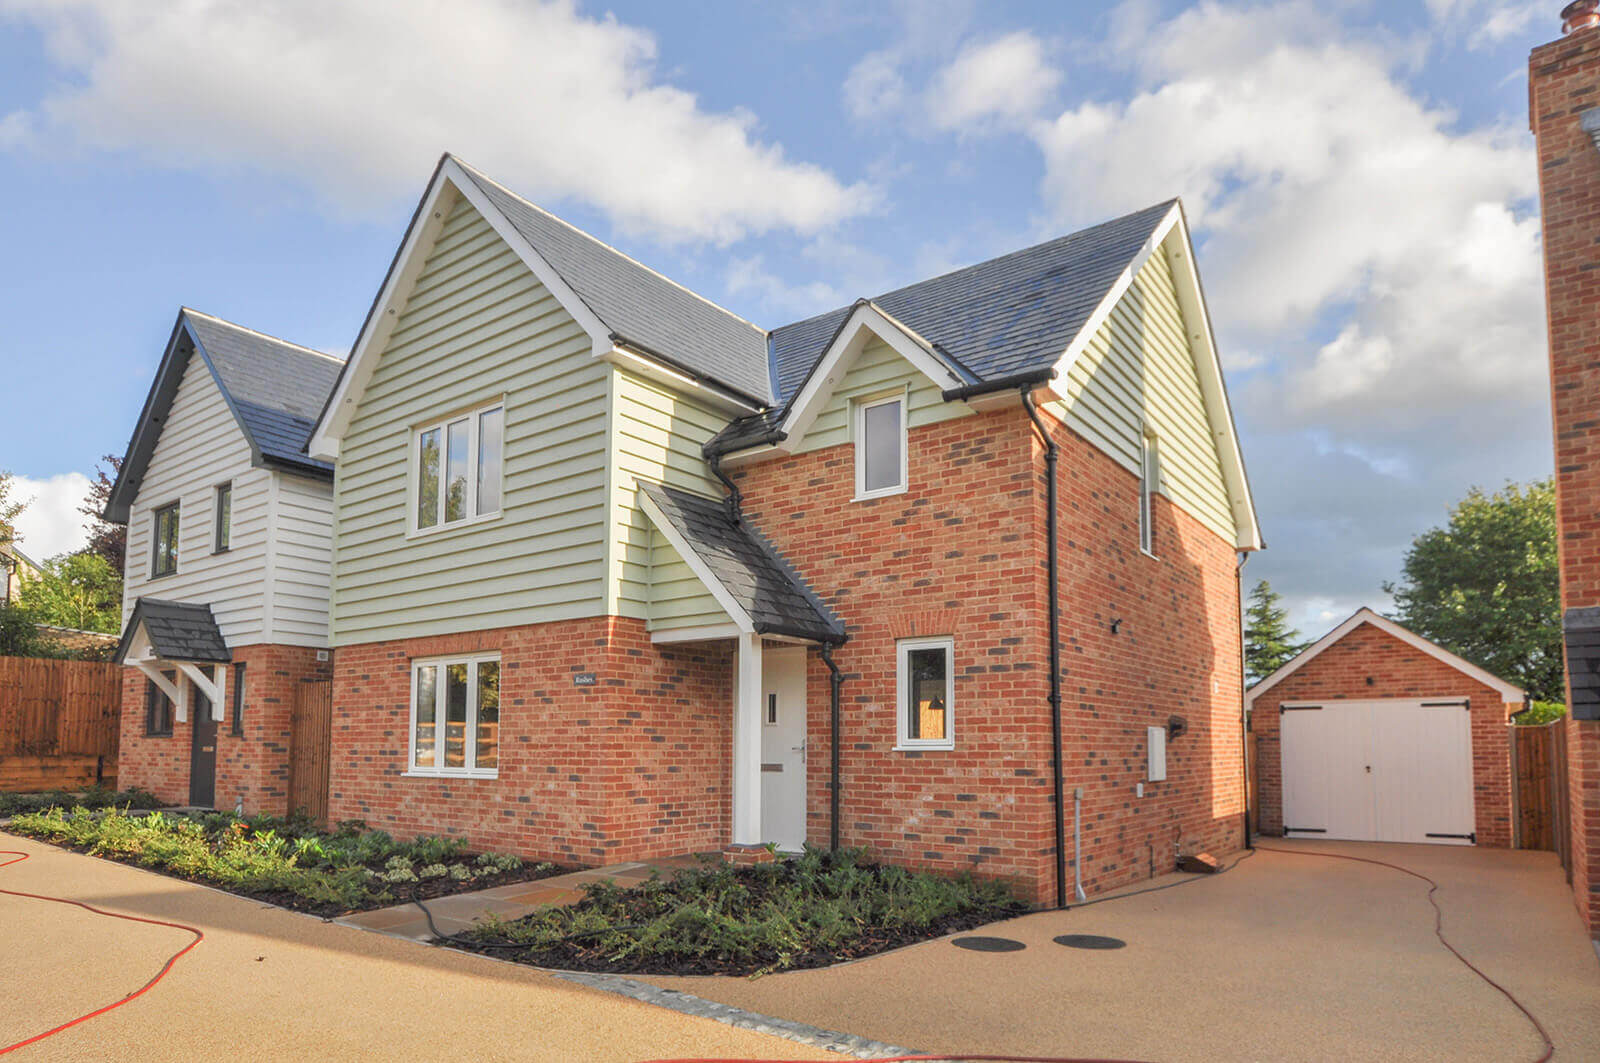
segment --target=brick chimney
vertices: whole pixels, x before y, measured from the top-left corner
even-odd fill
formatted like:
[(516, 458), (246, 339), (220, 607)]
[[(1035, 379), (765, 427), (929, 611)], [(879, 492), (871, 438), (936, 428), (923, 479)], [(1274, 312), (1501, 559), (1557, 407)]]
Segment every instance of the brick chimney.
[(1600, 146), (1600, 0), (1580, 0), (1563, 8), (1562, 38), (1535, 49), (1529, 59), (1530, 124), (1536, 140), (1539, 168), (1555, 453), (1558, 535), (1569, 714), (1567, 725), (1570, 867), (1576, 904), (1592, 936), (1600, 937)]

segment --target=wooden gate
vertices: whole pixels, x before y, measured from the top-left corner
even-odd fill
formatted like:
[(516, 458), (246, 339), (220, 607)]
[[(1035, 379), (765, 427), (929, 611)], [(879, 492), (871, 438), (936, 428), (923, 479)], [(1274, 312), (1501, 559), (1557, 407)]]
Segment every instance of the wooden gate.
[(29, 790), (87, 785), (98, 780), (113, 784), (116, 776), (120, 728), (121, 666), (106, 662), (0, 657), (0, 790)]
[(326, 822), (328, 811), (329, 773), (331, 758), (331, 721), (332, 711), (331, 682), (322, 680), (301, 682), (296, 688), (291, 719), (289, 790), (289, 808), (291, 812), (303, 810), (320, 822)]
[(1517, 848), (1560, 852), (1564, 850), (1565, 812), (1564, 764), (1560, 755), (1561, 740), (1564, 736), (1565, 719), (1538, 726), (1518, 726), (1511, 728), (1511, 749), (1516, 840)]

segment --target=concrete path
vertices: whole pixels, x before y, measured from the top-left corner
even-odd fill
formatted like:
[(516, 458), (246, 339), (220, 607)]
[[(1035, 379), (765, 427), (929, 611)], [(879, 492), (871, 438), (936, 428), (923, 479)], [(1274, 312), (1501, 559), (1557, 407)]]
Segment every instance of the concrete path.
[[(507, 920), (518, 918), (540, 907), (569, 904), (583, 898), (583, 886), (605, 880), (621, 886), (635, 886), (648, 880), (654, 873), (666, 877), (699, 863), (696, 856), (688, 855), (660, 860), (611, 865), (425, 901), (439, 931), (446, 935), (458, 933), (490, 913)], [(423, 912), (412, 902), (358, 913), (336, 919), (336, 923), (424, 943), (435, 937)]]
[[(1177, 888), (1059, 913), (1038, 913), (977, 931), (1023, 941), (1026, 950), (1008, 953), (970, 953), (942, 939), (832, 969), (745, 979), (647, 977), (644, 981), (747, 1009), (927, 1051), (1106, 1057), (1142, 1060), (1534, 1060), (1542, 1049), (1537, 1036), (1511, 1004), (1459, 964), (1436, 941), (1424, 883), (1387, 869), (1338, 860), (1260, 851), (1231, 872)], [(1412, 867), (1439, 881), (1446, 935), (1471, 959), (1518, 996), (1545, 1023), (1558, 1047), (1556, 1060), (1600, 1060), (1600, 967), (1553, 854), (1435, 846), (1285, 842), (1274, 838), (1264, 845), (1374, 857)], [(1105, 951), (1073, 950), (1052, 942), (1065, 933), (1122, 938), (1127, 947)]]
[[(716, 1056), (838, 1060), (834, 1054), (706, 1019), (687, 1016), (562, 981), (529, 969), (344, 927), (147, 872), (0, 833), (0, 848), (29, 852), (31, 859), (0, 870), (0, 888), (67, 896), (115, 911), (192, 924), (207, 937), (143, 998), (8, 1057), (24, 1060), (409, 1059), (639, 1060), (659, 1057)], [(64, 905), (0, 895), (0, 1044), (9, 1044), (121, 998), (145, 982), (192, 936), (181, 931), (114, 920)]]

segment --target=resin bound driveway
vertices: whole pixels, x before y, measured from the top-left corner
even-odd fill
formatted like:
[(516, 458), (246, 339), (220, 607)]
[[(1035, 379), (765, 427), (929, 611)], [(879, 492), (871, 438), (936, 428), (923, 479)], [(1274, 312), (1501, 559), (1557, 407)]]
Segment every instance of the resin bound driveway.
[[(0, 832), (0, 848), (30, 853), (30, 859), (0, 870), (0, 888), (70, 897), (116, 912), (191, 924), (207, 935), (156, 987), (139, 1000), (11, 1055), (16, 1060), (397, 1059), (633, 1060), (663, 1056), (758, 1056), (776, 1059), (836, 1059), (835, 1054), (567, 983), (531, 970), (326, 922)], [(192, 934), (107, 918), (73, 907), (0, 894), (0, 1046), (12, 1043), (119, 999), (145, 982)]]

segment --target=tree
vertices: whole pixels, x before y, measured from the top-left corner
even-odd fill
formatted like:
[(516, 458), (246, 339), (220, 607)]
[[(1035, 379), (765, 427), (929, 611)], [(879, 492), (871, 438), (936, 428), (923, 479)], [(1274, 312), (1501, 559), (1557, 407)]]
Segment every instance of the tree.
[(1306, 645), (1298, 631), (1288, 627), (1288, 611), (1281, 606), (1281, 597), (1271, 587), (1268, 581), (1263, 579), (1257, 583), (1250, 593), (1246, 613), (1245, 646), (1247, 683), (1252, 684), (1271, 674), (1298, 654)]
[(1475, 487), (1449, 513), (1447, 525), (1417, 535), (1406, 555), (1400, 583), (1384, 583), (1384, 590), (1394, 596), (1396, 621), (1456, 654), (1523, 688), (1536, 700), (1561, 701), (1564, 697), (1554, 486), (1548, 478), (1523, 486), (1511, 484), (1491, 496)]
[(31, 612), (17, 603), (0, 605), (0, 657), (33, 657), (42, 655), (43, 643)]
[(26, 507), (26, 502), (12, 499), (12, 476), (8, 471), (0, 470), (0, 546), (10, 545), (15, 539), (15, 522)]
[(72, 629), (115, 634), (119, 631), (121, 617), (122, 581), (103, 556), (87, 549), (74, 554), (64, 555), (46, 562), (41, 573), (24, 581), (21, 600), (39, 623)]
[(91, 484), (80, 512), (88, 518), (84, 525), (89, 537), (86, 549), (106, 559), (113, 572), (120, 576), (125, 570), (126, 526), (105, 520), (103, 514), (109, 502), (111, 491), (122, 464), (122, 458), (112, 453), (102, 456), (102, 465), (96, 467), (96, 478)]

